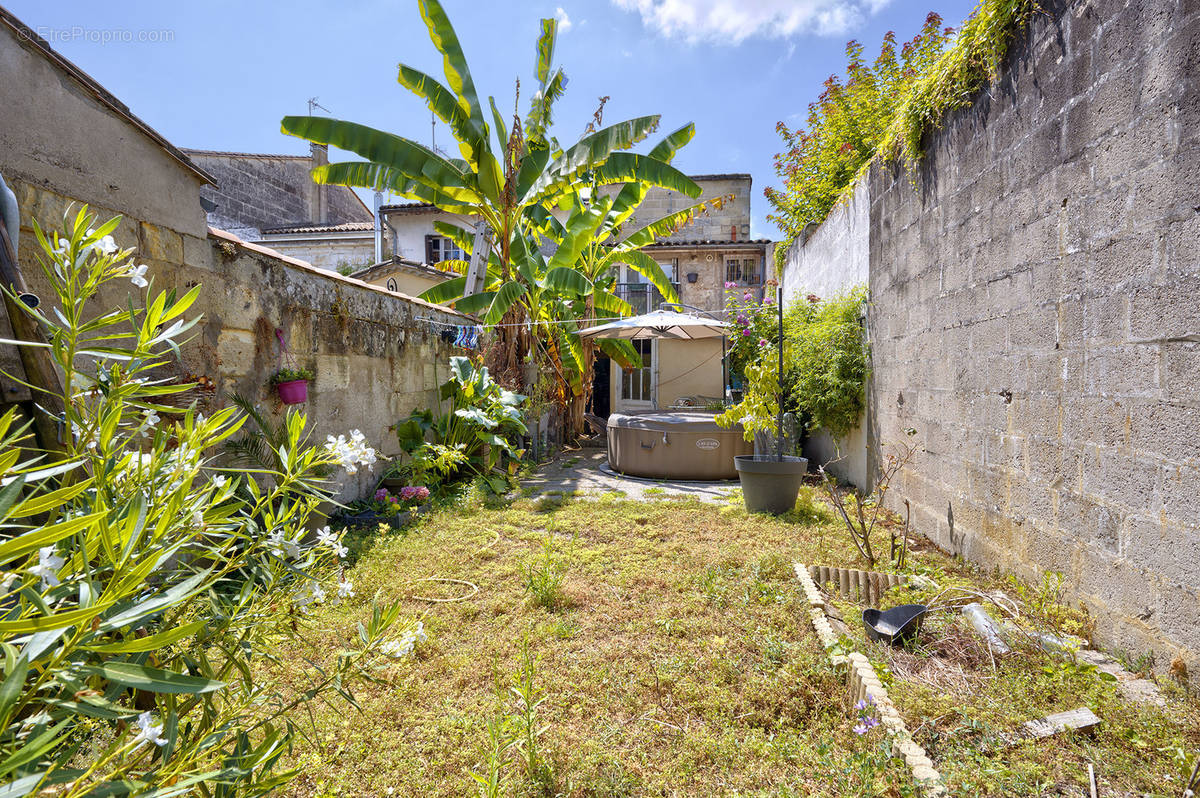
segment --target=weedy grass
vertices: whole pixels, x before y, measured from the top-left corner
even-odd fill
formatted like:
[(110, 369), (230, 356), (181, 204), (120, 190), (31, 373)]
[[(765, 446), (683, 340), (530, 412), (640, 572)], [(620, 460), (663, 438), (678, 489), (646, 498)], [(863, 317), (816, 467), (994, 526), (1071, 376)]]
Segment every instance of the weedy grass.
[[(374, 596), (397, 599), (423, 620), (429, 639), (354, 695), (362, 713), (316, 709), (310, 742), (290, 755), (290, 763), (305, 770), (288, 795), (563, 796), (720, 795), (898, 796), (912, 794), (907, 773), (895, 759), (880, 755), (883, 732), (856, 735), (850, 697), (813, 634), (790, 565), (795, 561), (854, 565), (854, 546), (817, 500), (780, 519), (748, 515), (738, 507), (703, 504), (695, 500), (634, 502), (610, 495), (602, 501), (517, 498), (504, 506), (472, 499), (425, 516), (406, 533), (357, 538), (357, 561), (349, 573), (358, 596), (341, 606), (320, 608), (311, 621), (327, 630), (316, 651), (281, 651), (274, 668), (298, 673), (343, 646)], [(1167, 712), (1138, 710), (1125, 704), (1092, 672), (1050, 668), (1032, 651), (999, 663), (933, 648), (902, 659), (863, 640), (855, 606), (843, 604), (854, 645), (881, 664), (905, 719), (960, 795), (1054, 794), (1057, 787), (1082, 785), (1087, 762), (1099, 763), (1102, 778), (1156, 792), (1175, 747), (1200, 746), (1196, 703), (1179, 701)], [(1106, 721), (1095, 737), (1067, 736), (1005, 750), (990, 745), (991, 735), (1029, 718), (1085, 703)], [(917, 544), (910, 553), (911, 568), (940, 582), (984, 589), (1013, 588), (997, 578)], [(480, 587), (467, 601), (429, 603), (429, 576), (463, 580)], [(965, 686), (948, 690), (945, 676), (917, 666), (944, 659), (967, 672)], [(1079, 621), (1078, 612), (1044, 600), (1036, 611), (1065, 625)], [(531, 572), (545, 572), (559, 582), (546, 603), (531, 586)], [(885, 604), (927, 597), (916, 590), (888, 593)]]

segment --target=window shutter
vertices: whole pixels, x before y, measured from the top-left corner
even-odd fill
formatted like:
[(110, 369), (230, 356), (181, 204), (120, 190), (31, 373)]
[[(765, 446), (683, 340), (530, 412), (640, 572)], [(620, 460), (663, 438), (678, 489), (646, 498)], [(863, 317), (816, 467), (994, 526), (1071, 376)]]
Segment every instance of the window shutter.
[(434, 236), (429, 234), (425, 235), (425, 263), (431, 265), (436, 262), (434, 255)]

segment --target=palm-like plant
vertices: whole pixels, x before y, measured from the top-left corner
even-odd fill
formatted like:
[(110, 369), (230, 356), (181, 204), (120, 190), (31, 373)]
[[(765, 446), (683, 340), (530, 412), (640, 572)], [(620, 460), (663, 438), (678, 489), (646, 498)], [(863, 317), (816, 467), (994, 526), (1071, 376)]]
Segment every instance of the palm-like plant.
[(504, 286), (494, 294), (485, 316), (509, 323), (500, 329), (501, 346), (492, 371), (513, 384), (520, 384), (520, 359), (529, 349), (518, 298), (531, 287), (514, 258), (514, 243), (523, 240), (522, 221), (535, 206), (551, 207), (574, 191), (574, 183), (584, 175), (589, 183), (604, 185), (636, 180), (698, 197), (700, 187), (673, 167), (657, 158), (626, 152), (656, 129), (660, 118), (655, 115), (631, 119), (590, 132), (565, 149), (549, 133), (553, 105), (566, 83), (563, 72), (552, 67), (558, 22), (542, 19), (535, 66), (538, 88), (524, 122), (515, 112), (509, 125), (492, 96), (488, 98), (490, 117), (481, 103), (457, 36), (439, 0), (419, 0), (419, 7), (433, 43), (443, 57), (445, 85), (417, 69), (401, 64), (398, 82), (426, 101), (431, 110), (446, 123), (457, 141), (461, 158), (446, 158), (409, 139), (350, 122), (320, 117), (284, 117), (283, 132), (355, 153), (365, 160), (326, 164), (313, 170), (316, 182), (373, 188), (428, 203), (448, 212), (484, 220), (494, 233), (493, 250)]

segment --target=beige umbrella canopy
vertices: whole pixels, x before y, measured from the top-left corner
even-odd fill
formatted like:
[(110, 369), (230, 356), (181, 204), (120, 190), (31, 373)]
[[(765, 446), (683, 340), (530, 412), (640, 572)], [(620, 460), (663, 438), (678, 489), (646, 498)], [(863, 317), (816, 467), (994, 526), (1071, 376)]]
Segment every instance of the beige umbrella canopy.
[(684, 340), (723, 337), (730, 326), (727, 322), (661, 309), (652, 312), (615, 321), (581, 330), (578, 334), (585, 338), (646, 339), (665, 339)]

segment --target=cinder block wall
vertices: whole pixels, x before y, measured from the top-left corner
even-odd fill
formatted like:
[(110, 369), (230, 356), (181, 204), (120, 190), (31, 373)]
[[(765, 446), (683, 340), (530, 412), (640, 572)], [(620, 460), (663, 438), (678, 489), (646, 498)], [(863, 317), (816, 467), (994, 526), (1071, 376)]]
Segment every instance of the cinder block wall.
[(1156, 650), (1160, 668), (1181, 651), (1194, 673), (1200, 656), (1200, 287), (1200, 7), (1192, 2), (1049, 2), (1007, 60), (1000, 80), (969, 109), (949, 115), (942, 131), (926, 137), (927, 158), (917, 175), (878, 165), (870, 173), (871, 229), (870, 282), (875, 374), (873, 396), (882, 444), (902, 439), (905, 427), (916, 427), (924, 449), (892, 500), (911, 499), (918, 528), (952, 551), (1035, 578), (1044, 571), (1062, 571), (1073, 594), (1096, 614), (1100, 641), (1133, 650)]

